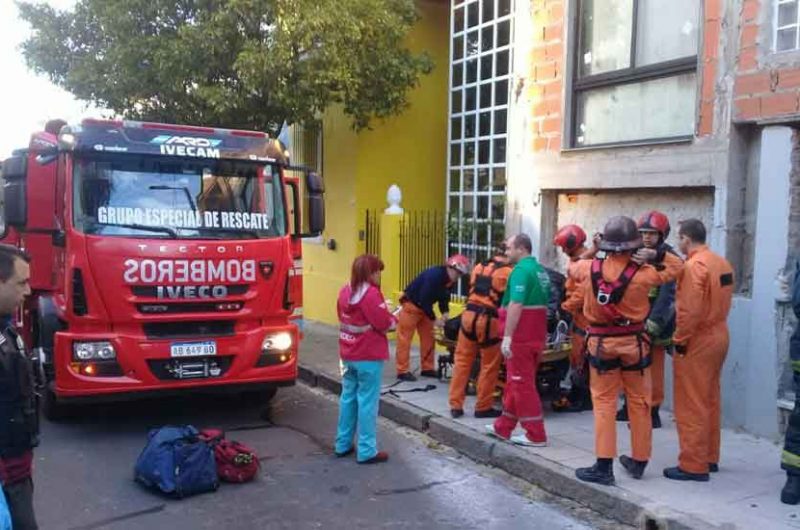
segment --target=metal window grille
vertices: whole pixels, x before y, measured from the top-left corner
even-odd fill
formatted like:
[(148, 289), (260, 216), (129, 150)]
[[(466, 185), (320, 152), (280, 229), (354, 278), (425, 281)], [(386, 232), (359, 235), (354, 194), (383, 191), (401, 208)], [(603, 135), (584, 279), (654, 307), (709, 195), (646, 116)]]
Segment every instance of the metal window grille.
[(447, 229), (447, 254), (461, 253), (477, 260), (487, 259), (492, 253), (493, 245), (504, 238), (506, 205), (506, 176), (508, 116), (513, 58), (514, 26), (514, 0), (454, 0), (451, 4), (451, 26), (448, 158)]

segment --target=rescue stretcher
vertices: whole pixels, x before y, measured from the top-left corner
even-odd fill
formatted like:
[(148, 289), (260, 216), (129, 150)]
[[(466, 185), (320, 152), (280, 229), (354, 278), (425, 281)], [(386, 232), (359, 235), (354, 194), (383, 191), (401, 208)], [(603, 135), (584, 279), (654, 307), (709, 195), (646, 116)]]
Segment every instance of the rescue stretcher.
[[(568, 333), (557, 332), (548, 335), (548, 341), (537, 371), (537, 388), (541, 397), (557, 397), (560, 392), (560, 384), (567, 374), (570, 366), (569, 357), (572, 349)], [(456, 341), (445, 336), (444, 330), (436, 328), (435, 333), (436, 343), (447, 350), (447, 354), (439, 353), (437, 360), (437, 371), (439, 380), (446, 383), (450, 378), (455, 357)], [(480, 352), (472, 367), (467, 389), (467, 395), (475, 395), (478, 374), (480, 367)], [(505, 382), (505, 362), (502, 362), (498, 384), (497, 392), (501, 397)]]

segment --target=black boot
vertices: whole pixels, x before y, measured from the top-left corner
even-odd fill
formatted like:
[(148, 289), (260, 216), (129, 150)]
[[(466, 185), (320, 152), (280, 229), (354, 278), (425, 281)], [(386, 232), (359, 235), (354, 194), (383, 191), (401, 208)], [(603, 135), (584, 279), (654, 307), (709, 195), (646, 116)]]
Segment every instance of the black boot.
[(621, 422), (625, 422), (629, 421), (627, 406), (627, 400), (628, 399), (624, 398), (622, 407), (618, 411), (616, 417), (616, 421)]
[(787, 480), (781, 492), (781, 502), (785, 504), (796, 505), (800, 502), (800, 475), (787, 475)]
[(651, 408), (652, 428), (657, 429), (662, 428), (662, 423), (660, 418), (659, 411), (660, 406), (656, 405)]
[(690, 481), (707, 482), (710, 480), (709, 473), (692, 473), (686, 472), (676, 466), (677, 467), (665, 468), (663, 472), (665, 477), (672, 480), (685, 481)]
[(619, 458), (621, 464), (628, 472), (632, 478), (637, 479), (641, 479), (642, 476), (647, 465), (648, 461), (641, 461), (635, 460), (630, 457), (624, 455)]
[(615, 482), (612, 465), (613, 459), (607, 458), (602, 459), (597, 459), (597, 461), (592, 467), (582, 468), (578, 468), (575, 473), (577, 478), (583, 481), (606, 485), (611, 485)]

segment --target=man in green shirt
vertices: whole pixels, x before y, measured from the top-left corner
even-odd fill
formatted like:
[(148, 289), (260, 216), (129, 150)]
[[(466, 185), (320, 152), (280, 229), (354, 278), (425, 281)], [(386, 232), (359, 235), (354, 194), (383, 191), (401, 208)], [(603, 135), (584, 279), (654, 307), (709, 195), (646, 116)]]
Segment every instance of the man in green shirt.
[[(547, 326), (547, 307), (550, 292), (549, 275), (532, 255), (532, 244), (528, 235), (521, 234), (510, 238), (507, 242), (507, 255), (515, 267), (510, 276), (500, 312), (500, 322), (504, 327), (501, 351), (506, 361), (506, 383), (503, 400), (503, 414), (493, 424), (486, 427), (489, 434), (526, 446), (545, 446), (546, 440), (541, 402), (536, 386), (536, 371), (546, 342)], [(518, 422), (527, 433), (510, 437)]]

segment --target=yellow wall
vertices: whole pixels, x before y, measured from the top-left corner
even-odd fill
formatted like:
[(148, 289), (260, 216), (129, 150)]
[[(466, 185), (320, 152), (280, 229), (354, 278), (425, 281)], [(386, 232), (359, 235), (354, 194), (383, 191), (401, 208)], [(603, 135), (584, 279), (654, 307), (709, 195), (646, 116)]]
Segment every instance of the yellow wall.
[[(349, 266), (357, 251), (357, 217), (355, 180), (351, 177), (353, 169), (351, 156), (342, 156), (342, 153), (354, 153), (357, 147), (357, 135), (349, 128), (349, 121), (338, 108), (326, 113), (323, 125), (323, 176), (325, 183), (326, 228), (321, 241), (308, 241), (303, 243), (304, 286), (303, 301), (305, 318), (326, 322), (336, 322), (335, 305), (339, 290), (349, 277)], [(337, 247), (330, 251), (327, 245), (332, 239)]]
[(358, 202), (360, 208), (386, 208), (386, 188), (395, 182), (403, 192), (402, 206), (406, 209), (443, 209), (445, 205), (448, 102), (449, 49), (448, 44), (449, 2), (417, 2), (421, 19), (409, 36), (409, 48), (415, 52), (425, 51), (433, 58), (434, 70), (428, 75), (422, 77), (419, 87), (410, 94), (410, 107), (400, 115), (374, 124), (373, 130), (360, 133), (358, 141)]
[[(400, 116), (373, 123), (371, 130), (356, 134), (351, 130), (349, 119), (337, 108), (326, 112), (323, 121), (323, 175), (326, 187), (326, 229), (322, 244), (307, 241), (303, 246), (304, 258), (304, 318), (330, 323), (336, 323), (335, 302), (338, 291), (348, 280), (352, 261), (362, 249), (358, 235), (365, 209), (383, 209), (386, 205), (385, 196), (388, 188), (393, 182), (401, 187), (403, 194), (402, 206), (408, 210), (427, 209), (443, 210), (445, 203), (447, 126), (448, 48), (449, 6), (447, 2), (419, 1), (418, 6), (421, 18), (409, 36), (408, 45), (413, 51), (428, 51), (435, 64), (433, 72), (421, 78), (420, 85), (409, 95), (410, 107)], [(330, 239), (336, 240), (337, 248), (332, 251), (325, 246)]]

